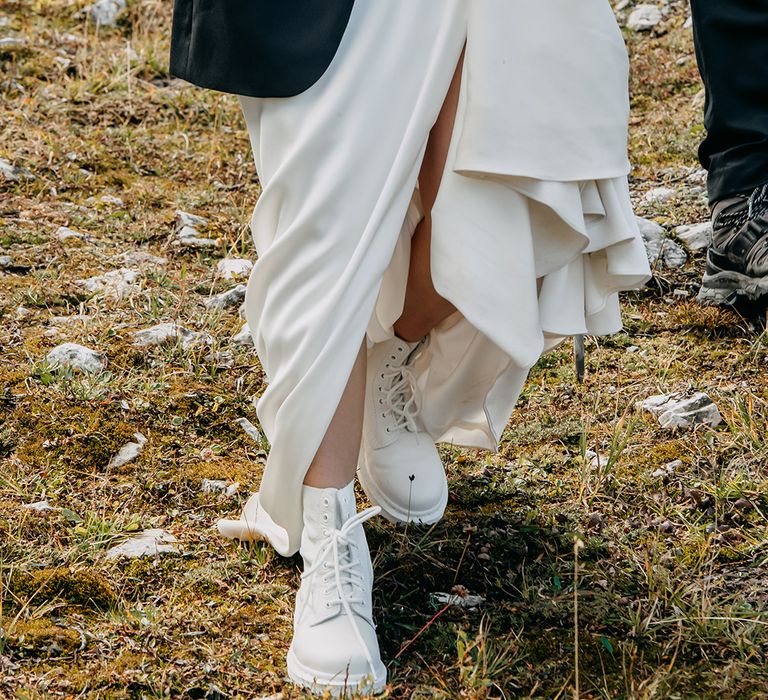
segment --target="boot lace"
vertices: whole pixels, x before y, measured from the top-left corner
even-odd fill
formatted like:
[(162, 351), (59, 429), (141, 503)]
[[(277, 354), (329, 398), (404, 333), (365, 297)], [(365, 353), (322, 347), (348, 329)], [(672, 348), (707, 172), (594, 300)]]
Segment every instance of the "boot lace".
[[(326, 606), (341, 605), (349, 619), (358, 642), (364, 653), (372, 673), (375, 673), (373, 659), (360, 631), (352, 606), (365, 603), (364, 592), (364, 576), (360, 568), (360, 557), (355, 555), (356, 543), (348, 538), (355, 528), (361, 527), (363, 523), (378, 514), (382, 510), (377, 505), (357, 513), (350, 518), (340, 527), (327, 530), (326, 540), (319, 549), (315, 563), (300, 576), (302, 580), (307, 579), (318, 573), (320, 569), (333, 569), (337, 599), (326, 600)], [(325, 594), (333, 593), (333, 587), (325, 588)], [(329, 583), (327, 574), (321, 581)]]
[(387, 427), (387, 433), (393, 430), (405, 430), (416, 433), (418, 429), (416, 419), (419, 414), (419, 407), (416, 396), (416, 377), (415, 372), (411, 366), (406, 365), (387, 369), (382, 372), (382, 379), (393, 379), (390, 388), (383, 391), (383, 395), (380, 399), (380, 403), (384, 406), (384, 410), (391, 412), (395, 418), (395, 424), (393, 428)]

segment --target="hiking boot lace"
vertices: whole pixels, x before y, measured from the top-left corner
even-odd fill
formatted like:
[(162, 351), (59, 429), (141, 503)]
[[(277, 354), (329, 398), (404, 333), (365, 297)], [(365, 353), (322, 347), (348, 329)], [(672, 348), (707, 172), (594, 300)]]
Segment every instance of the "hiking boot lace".
[[(357, 640), (363, 650), (371, 671), (375, 672), (373, 659), (360, 631), (352, 606), (365, 603), (364, 590), (364, 573), (360, 570), (361, 558), (356, 555), (357, 544), (349, 539), (349, 535), (358, 527), (381, 511), (381, 507), (375, 506), (358, 513), (351, 517), (339, 528), (328, 529), (324, 532), (325, 540), (319, 550), (314, 564), (301, 575), (302, 581), (320, 573), (321, 569), (325, 571), (321, 580), (325, 585), (324, 595), (333, 595), (335, 586), (336, 599), (331, 598), (325, 601), (326, 607), (341, 605), (348, 616)], [(333, 568), (333, 576), (326, 571)]]
[(394, 430), (406, 430), (414, 433), (418, 432), (418, 425), (416, 419), (419, 414), (419, 407), (416, 395), (416, 373), (410, 365), (385, 369), (381, 375), (383, 379), (393, 379), (390, 389), (383, 390), (383, 396), (379, 399), (385, 410), (391, 412), (395, 417), (396, 422), (392, 428), (387, 427), (387, 432)]

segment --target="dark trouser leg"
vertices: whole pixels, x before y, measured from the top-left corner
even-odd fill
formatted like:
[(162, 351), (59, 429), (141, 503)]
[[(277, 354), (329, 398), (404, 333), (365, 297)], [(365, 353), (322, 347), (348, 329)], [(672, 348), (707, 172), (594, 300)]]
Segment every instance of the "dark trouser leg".
[(705, 123), (708, 134), (699, 151), (700, 162), (709, 172), (709, 198), (712, 203), (734, 194), (748, 192), (768, 181), (768, 0), (691, 0), (697, 59), (706, 90)]

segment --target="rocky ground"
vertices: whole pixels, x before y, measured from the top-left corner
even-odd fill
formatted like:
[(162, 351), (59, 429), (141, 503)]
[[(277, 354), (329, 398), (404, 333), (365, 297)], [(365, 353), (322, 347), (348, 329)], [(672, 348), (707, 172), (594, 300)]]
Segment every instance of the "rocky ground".
[[(221, 540), (213, 526), (218, 517), (235, 514), (258, 480), (266, 454), (252, 405), (263, 378), (238, 312), (253, 251), (246, 224), (259, 188), (235, 98), (188, 88), (167, 74), (170, 2), (102, 0), (93, 9), (74, 0), (0, 0), (0, 462), (0, 698), (206, 698), (301, 697), (283, 681), (299, 561), (280, 559), (264, 546), (238, 547)], [(390, 673), (389, 698), (569, 697), (696, 698), (768, 697), (768, 546), (767, 336), (733, 313), (699, 306), (695, 301), (708, 231), (704, 175), (695, 161), (703, 102), (685, 2), (638, 7), (623, 0), (617, 8), (632, 58), (631, 187), (655, 273), (645, 290), (624, 296), (626, 331), (610, 338), (586, 339), (586, 382), (577, 384), (570, 342), (543, 358), (532, 373), (497, 455), (443, 447), (452, 493), (447, 518), (435, 528), (399, 530), (378, 519), (368, 528), (378, 576), (374, 595), (382, 648)]]

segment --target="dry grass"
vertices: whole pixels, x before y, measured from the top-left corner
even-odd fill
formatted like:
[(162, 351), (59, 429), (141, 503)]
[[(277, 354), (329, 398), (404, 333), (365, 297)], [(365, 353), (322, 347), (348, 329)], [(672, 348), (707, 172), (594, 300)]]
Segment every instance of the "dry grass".
[[(237, 548), (221, 540), (211, 527), (218, 517), (234, 513), (258, 482), (265, 453), (233, 423), (240, 416), (254, 417), (250, 401), (263, 384), (254, 353), (228, 343), (241, 324), (236, 314), (210, 315), (201, 302), (227, 285), (215, 275), (215, 260), (226, 252), (253, 254), (245, 224), (259, 188), (235, 99), (184, 87), (166, 75), (170, 2), (137, 0), (117, 28), (95, 30), (78, 11), (84, 4), (62, 0), (1, 1), (0, 12), (10, 23), (2, 32), (27, 36), (28, 47), (0, 55), (0, 155), (31, 170), (35, 181), (0, 182), (0, 250), (13, 256), (17, 269), (0, 277), (0, 662), (0, 698), (226, 698), (301, 695), (283, 682), (298, 561), (280, 559), (263, 547)], [(378, 576), (374, 597), (384, 657), (390, 661), (390, 698), (566, 697), (573, 694), (577, 661), (581, 698), (767, 698), (768, 599), (767, 337), (753, 332), (738, 317), (669, 294), (671, 287), (695, 292), (703, 261), (695, 256), (682, 271), (658, 277), (645, 291), (626, 297), (626, 330), (613, 338), (587, 341), (587, 383), (576, 384), (568, 346), (546, 356), (532, 374), (498, 455), (444, 448), (453, 495), (445, 521), (429, 530), (410, 527), (406, 534), (378, 521), (369, 530)], [(658, 36), (628, 37), (633, 60), (632, 185), (635, 196), (660, 183), (681, 183), (693, 167), (701, 126), (692, 98), (700, 90), (682, 6), (675, 9)], [(719, 428), (672, 435), (632, 408), (636, 398), (687, 386), (707, 390), (726, 419)], [(145, 270), (138, 292), (117, 301), (83, 293), (72, 281), (121, 266), (114, 255), (141, 247), (168, 258), (167, 266)], [(215, 349), (232, 351), (234, 366), (222, 370), (201, 351), (168, 347), (139, 352), (131, 347), (129, 332), (162, 320), (176, 320), (217, 337)], [(123, 564), (104, 559), (106, 549), (142, 527), (165, 527), (178, 537), (184, 554)], [(47, 350), (68, 339), (107, 353), (109, 373), (98, 378), (52, 373), (43, 361)], [(214, 253), (185, 252), (170, 245), (176, 208), (206, 215), (221, 246)], [(396, 660), (395, 656), (440, 609), (432, 594), (458, 584), (487, 599), (483, 611), (445, 610)], [(705, 219), (703, 196), (685, 194), (653, 214), (670, 226)], [(116, 469), (108, 459), (137, 429), (148, 438), (140, 460)], [(199, 492), (203, 477), (240, 481), (242, 490), (232, 500)], [(66, 325), (55, 338), (46, 333), (51, 317), (78, 313), (92, 320)], [(90, 242), (59, 241), (51, 235), (62, 224), (92, 235)], [(60, 510), (37, 513), (20, 507), (44, 498)], [(682, 463), (667, 477), (652, 474), (673, 459)], [(101, 202), (103, 194), (120, 197), (124, 205)], [(595, 466), (585, 450), (609, 457)]]

